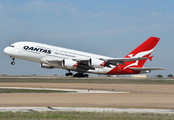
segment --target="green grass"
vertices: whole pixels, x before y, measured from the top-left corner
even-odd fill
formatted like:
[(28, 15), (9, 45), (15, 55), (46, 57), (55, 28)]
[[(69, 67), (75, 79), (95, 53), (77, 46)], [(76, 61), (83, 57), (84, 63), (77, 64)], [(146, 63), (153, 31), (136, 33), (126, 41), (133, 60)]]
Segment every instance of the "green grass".
[[(61, 92), (61, 93), (64, 92), (65, 93), (65, 92), (70, 92), (70, 91), (61, 91), (61, 90), (31, 90), (31, 89), (4, 89), (4, 88), (0, 88), (0, 93), (57, 93), (58, 91), (59, 93)], [(72, 92), (72, 91), (71, 92)]]
[(173, 120), (174, 118), (174, 114), (163, 114), (145, 113), (122, 113), (104, 112), (78, 112), (72, 111), (74, 112), (14, 112), (16, 113), (10, 112), (0, 112), (0, 119), (3, 120), (56, 120), (54, 119), (59, 120)]
[(88, 83), (105, 84), (165, 84), (174, 85), (174, 80), (162, 79), (121, 79), (115, 78), (117, 79), (103, 78), (92, 79), (90, 78), (71, 78), (67, 77), (59, 78), (60, 77), (56, 78), (9, 78), (3, 77), (5, 78), (0, 78), (0, 83)]

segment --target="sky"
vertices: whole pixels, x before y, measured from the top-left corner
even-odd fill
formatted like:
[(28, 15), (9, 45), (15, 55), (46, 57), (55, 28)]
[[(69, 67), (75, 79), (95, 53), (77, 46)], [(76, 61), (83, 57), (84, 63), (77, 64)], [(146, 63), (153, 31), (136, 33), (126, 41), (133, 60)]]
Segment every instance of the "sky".
[(125, 56), (151, 36), (159, 37), (162, 38), (151, 55), (154, 55), (152, 63), (149, 59), (143, 67), (160, 67), (168, 69), (164, 71), (154, 71), (146, 75), (153, 76), (161, 73), (165, 78), (169, 74), (174, 74), (174, 55), (173, 51), (174, 41), (174, 13), (173, 0), (104, 0), (63, 0), (0, 0), (0, 61), (0, 74), (17, 75), (34, 75), (32, 74), (41, 75), (63, 75), (67, 72), (66, 70), (58, 69), (49, 70), (41, 68), (38, 63), (16, 59), (16, 63), (13, 67), (10, 63), (13, 60), (2, 51), (5, 47), (15, 42), (22, 41), (30, 41), (48, 44), (82, 51), (117, 58), (121, 58)]

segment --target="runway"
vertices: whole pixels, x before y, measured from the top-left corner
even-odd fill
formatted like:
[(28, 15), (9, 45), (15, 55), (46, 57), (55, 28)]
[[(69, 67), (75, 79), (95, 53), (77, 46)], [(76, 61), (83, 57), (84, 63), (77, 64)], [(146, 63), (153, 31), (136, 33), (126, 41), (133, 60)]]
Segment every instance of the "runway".
[(174, 85), (164, 85), (132, 84), (98, 84), (76, 83), (0, 83), (0, 87), (34, 89), (68, 90), (77, 91), (73, 93), (15, 93), (9, 94), (11, 93), (6, 93), (0, 94), (0, 110), (6, 111), (3, 108), (10, 109), (13, 107), (14, 111), (18, 109), (31, 110), (35, 111), (40, 110), (46, 111), (50, 108), (53, 108), (53, 110), (72, 110), (76, 111), (85, 110), (92, 111), (92, 110), (96, 111), (111, 110), (109, 111), (126, 112), (124, 111), (136, 112), (140, 111), (145, 112), (153, 112), (152, 110), (162, 113), (173, 113), (174, 105)]

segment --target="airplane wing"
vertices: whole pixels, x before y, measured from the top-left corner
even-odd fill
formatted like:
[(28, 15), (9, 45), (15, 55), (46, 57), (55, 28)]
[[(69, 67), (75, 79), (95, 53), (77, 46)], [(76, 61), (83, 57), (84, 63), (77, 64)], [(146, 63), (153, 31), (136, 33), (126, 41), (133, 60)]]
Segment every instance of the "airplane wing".
[(163, 68), (144, 68), (132, 67), (128, 67), (132, 70), (138, 71), (142, 71), (151, 70), (149, 71), (154, 70), (167, 70)]
[[(119, 58), (107, 59), (103, 59), (101, 58), (99, 59), (106, 62), (106, 67), (110, 67), (110, 65), (119, 66), (116, 64), (123, 64), (124, 66), (124, 62), (135, 61), (137, 60), (148, 59), (147, 57), (140, 57), (136, 58)], [(78, 69), (82, 69), (86, 70), (91, 69), (96, 69), (93, 67), (89, 66), (88, 61), (89, 63), (89, 59), (82, 59), (76, 60), (78, 59), (71, 59), (74, 61), (78, 62)], [(44, 59), (40, 59), (45, 63), (49, 63), (53, 65), (57, 65), (61, 66), (63, 61), (63, 59), (54, 59), (56, 58), (52, 59), (48, 58), (42, 58)]]
[(116, 65), (117, 67), (117, 64), (121, 64), (125, 65), (124, 62), (135, 61), (137, 60), (148, 59), (147, 57), (139, 57), (137, 58), (118, 58), (110, 59), (106, 59), (100, 58), (100, 60), (102, 60), (108, 63), (109, 64)]

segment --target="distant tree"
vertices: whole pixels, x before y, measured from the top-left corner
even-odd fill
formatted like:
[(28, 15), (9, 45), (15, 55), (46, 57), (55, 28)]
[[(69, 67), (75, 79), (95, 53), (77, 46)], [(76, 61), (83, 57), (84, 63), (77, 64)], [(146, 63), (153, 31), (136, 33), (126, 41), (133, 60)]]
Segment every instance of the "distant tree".
[(159, 78), (163, 78), (163, 75), (159, 74), (156, 76)]
[(173, 76), (174, 75), (170, 74), (169, 73), (168, 78), (172, 78)]

